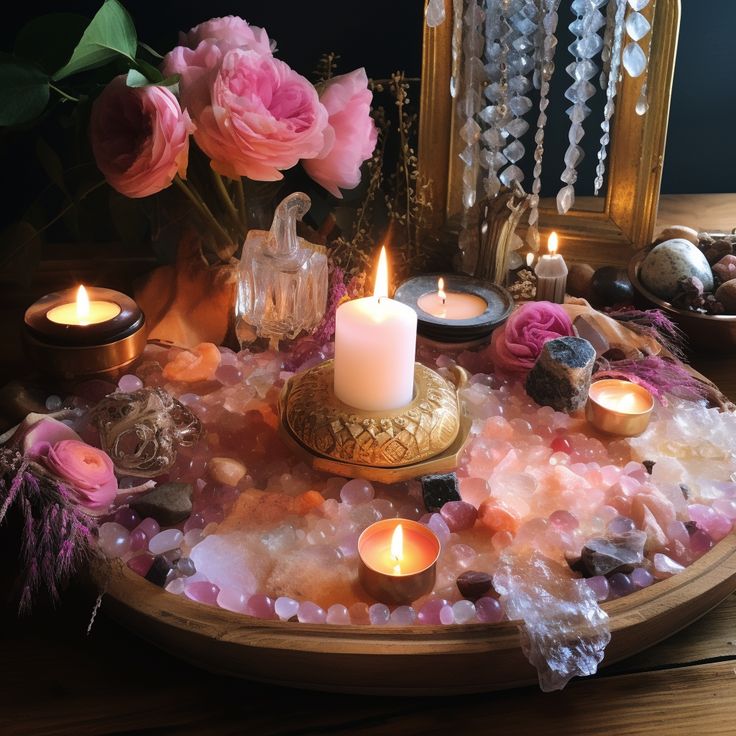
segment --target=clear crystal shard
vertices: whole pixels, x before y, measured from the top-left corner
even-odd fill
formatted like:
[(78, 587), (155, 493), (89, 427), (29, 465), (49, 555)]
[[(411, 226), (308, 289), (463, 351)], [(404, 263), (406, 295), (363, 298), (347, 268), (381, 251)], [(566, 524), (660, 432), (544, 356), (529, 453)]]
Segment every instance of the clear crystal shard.
[(513, 114), (520, 117), (527, 113), (532, 108), (532, 101), (527, 97), (521, 96), (511, 97), (509, 104), (509, 108)]
[(575, 170), (584, 157), (584, 150), (578, 145), (571, 145), (567, 150), (564, 157), (564, 161), (567, 166)]
[(521, 138), (526, 133), (529, 128), (529, 123), (522, 118), (513, 118), (506, 127), (509, 134), (516, 138)]
[(445, 5), (444, 0), (429, 0), (425, 15), (427, 26), (431, 28), (434, 28), (442, 24), (445, 20)]
[(632, 41), (639, 41), (647, 35), (651, 28), (649, 21), (639, 12), (633, 12), (628, 15), (625, 22), (626, 33)]
[(628, 0), (629, 4), (634, 11), (638, 12), (642, 10), (649, 4), (650, 0)]
[(504, 139), (500, 130), (496, 127), (492, 127), (481, 134), (481, 139), (485, 145), (491, 148), (500, 148), (504, 143)]
[(468, 118), (466, 122), (459, 131), (460, 137), (469, 145), (478, 141), (481, 133), (481, 129), (477, 122), (471, 118)]
[(510, 187), (515, 182), (519, 183), (523, 181), (524, 177), (523, 171), (517, 165), (509, 165), (500, 175), (500, 179), (503, 184)]
[(624, 67), (629, 75), (634, 78), (639, 76), (645, 71), (647, 63), (646, 56), (640, 46), (634, 42), (630, 42), (624, 49), (622, 59)]
[(510, 162), (514, 163), (523, 158), (525, 152), (523, 144), (517, 140), (515, 140), (503, 149), (503, 153)]
[(557, 197), (557, 209), (560, 214), (566, 214), (570, 209), (574, 203), (575, 199), (575, 193), (572, 185), (568, 184), (559, 191)]

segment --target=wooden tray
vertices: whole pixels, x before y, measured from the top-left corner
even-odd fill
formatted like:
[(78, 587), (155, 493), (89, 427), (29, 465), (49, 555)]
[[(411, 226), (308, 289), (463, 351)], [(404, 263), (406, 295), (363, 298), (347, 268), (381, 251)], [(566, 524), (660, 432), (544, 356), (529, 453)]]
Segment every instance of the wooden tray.
[[(496, 690), (536, 683), (536, 674), (521, 651), (517, 624), (391, 627), (311, 625), (265, 621), (198, 604), (165, 592), (123, 566), (98, 563), (92, 566), (92, 578), (100, 588), (106, 587), (103, 609), (121, 624), (163, 650), (210, 671), (273, 684), (328, 691), (394, 695), (446, 695)], [(736, 534), (731, 534), (679, 575), (603, 606), (609, 615), (612, 637), (603, 666), (632, 655), (672, 635), (708, 612), (736, 589)]]

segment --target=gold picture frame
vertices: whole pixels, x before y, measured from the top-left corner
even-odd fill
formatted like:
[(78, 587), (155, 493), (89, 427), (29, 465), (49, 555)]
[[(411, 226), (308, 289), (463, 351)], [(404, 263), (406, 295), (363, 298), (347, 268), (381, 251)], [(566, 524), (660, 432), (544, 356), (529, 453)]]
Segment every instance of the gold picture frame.
[[(601, 211), (574, 209), (562, 216), (544, 200), (540, 208), (540, 231), (543, 243), (550, 231), (555, 230), (563, 241), (566, 258), (595, 265), (627, 263), (633, 250), (651, 243), (657, 213), (680, 17), (680, 0), (653, 0), (643, 12), (652, 25), (651, 52), (648, 73), (636, 79), (624, 74), (619, 88), (608, 157), (608, 181)], [(452, 18), (452, 0), (445, 0), (446, 20), (439, 26), (431, 29), (424, 23), (419, 128), (419, 173), (421, 180), (431, 182), (434, 208), (429, 218), (434, 231), (447, 231), (456, 228), (461, 208), (461, 163), (457, 154), (462, 143), (458, 134), (457, 116), (453, 114), (453, 101), (450, 95)], [(649, 110), (645, 116), (636, 115), (635, 108), (643, 82), (647, 83)]]

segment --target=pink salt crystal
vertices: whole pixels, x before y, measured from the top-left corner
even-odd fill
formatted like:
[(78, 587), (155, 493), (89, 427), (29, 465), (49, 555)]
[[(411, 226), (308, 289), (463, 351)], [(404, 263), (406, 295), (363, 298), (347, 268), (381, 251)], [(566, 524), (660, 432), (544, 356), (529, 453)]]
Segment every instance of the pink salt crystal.
[(392, 611), (389, 623), (392, 625), (411, 625), (415, 623), (417, 618), (415, 610), (410, 606), (403, 605), (396, 608)]
[(326, 623), (334, 625), (347, 625), (351, 623), (349, 612), (346, 606), (339, 604), (333, 604), (328, 609), (326, 617)]
[(439, 615), (439, 620), (440, 624), (445, 625), (450, 625), (455, 623), (453, 608), (451, 605), (448, 604), (443, 606), (440, 610)]
[(367, 604), (360, 602), (350, 605), (349, 610), (350, 618), (352, 623), (358, 625), (365, 625), (370, 623), (370, 619), (369, 608)]
[(679, 573), (684, 571), (685, 567), (676, 562), (668, 556), (661, 553), (655, 553), (653, 559), (655, 570), (659, 577), (665, 577)]
[(242, 374), (236, 365), (221, 363), (214, 375), (215, 380), (226, 386), (231, 386), (239, 383), (242, 379)]
[(369, 611), (369, 620), (372, 625), (384, 625), (388, 624), (390, 617), (390, 610), (385, 604), (377, 603), (370, 606)]
[(189, 583), (184, 590), (185, 595), (192, 600), (206, 605), (215, 606), (220, 590), (218, 586), (212, 583), (204, 581)]
[(326, 612), (318, 605), (310, 601), (302, 601), (299, 605), (297, 616), (300, 623), (315, 624), (320, 624), (325, 622), (326, 618)]
[(578, 520), (571, 512), (564, 510), (558, 510), (549, 515), (549, 521), (553, 526), (566, 531), (570, 531), (576, 529), (579, 524)]
[(129, 374), (125, 374), (118, 380), (118, 388), (120, 392), (129, 393), (136, 391), (143, 388), (143, 381), (135, 375)]
[(447, 604), (446, 600), (439, 598), (433, 598), (424, 603), (418, 613), (418, 623), (424, 625), (437, 625), (441, 623), (440, 618), (440, 612)]
[(477, 556), (476, 550), (468, 545), (463, 543), (458, 543), (452, 545), (449, 549), (446, 556), (448, 560), (452, 562), (456, 568), (464, 570), (468, 568), (473, 562)]
[(566, 465), (569, 461), (569, 455), (563, 452), (554, 452), (549, 459), (549, 464), (553, 466), (558, 465)]
[(204, 530), (211, 525), (216, 525), (222, 522), (224, 518), (224, 513), (222, 509), (216, 506), (209, 506), (201, 512), (202, 517), (205, 523)]
[(459, 480), (459, 489), (461, 497), (463, 500), (477, 507), (488, 497), (489, 493), (488, 483), (485, 479), (476, 477), (461, 477)]
[(630, 575), (631, 582), (638, 588), (642, 588), (647, 587), (653, 583), (654, 579), (650, 572), (644, 568), (635, 568)]
[(218, 606), (223, 609), (243, 614), (246, 610), (249, 598), (250, 597), (240, 591), (229, 589), (224, 589), (219, 592), (216, 602)]
[(513, 436), (514, 431), (507, 420), (500, 416), (494, 416), (487, 419), (483, 428), (483, 435), (487, 437), (491, 437), (502, 440), (509, 440)]
[(688, 511), (691, 519), (697, 523), (698, 527), (707, 533), (713, 540), (718, 541), (726, 536), (731, 530), (732, 524), (730, 520), (711, 507), (700, 504), (692, 504), (688, 506)]
[(490, 597), (483, 597), (475, 602), (476, 615), (479, 622), (489, 624), (493, 624), (499, 622), (503, 619), (504, 615), (503, 609), (500, 603), (497, 599)]
[(605, 486), (609, 487), (616, 483), (620, 477), (621, 471), (617, 466), (611, 465), (606, 465), (600, 468), (602, 482)]
[(358, 505), (370, 502), (375, 497), (374, 489), (370, 481), (359, 479), (353, 479), (344, 484), (340, 492), (340, 497), (343, 503), (350, 505)]
[(497, 531), (492, 538), (492, 545), (495, 550), (500, 551), (511, 545), (513, 541), (513, 535), (507, 531)]
[(129, 568), (139, 575), (143, 577), (149, 572), (154, 560), (153, 556), (145, 554), (141, 554), (133, 557), (128, 560), (127, 565)]
[(451, 532), (457, 532), (472, 528), (475, 523), (477, 516), (477, 509), (469, 503), (462, 501), (449, 501), (442, 506), (440, 513)]
[(441, 514), (437, 513), (433, 513), (430, 517), (427, 523), (428, 528), (432, 530), (439, 540), (439, 541), (442, 546), (446, 545), (450, 538), (451, 531)]
[(678, 520), (674, 520), (667, 526), (666, 533), (669, 539), (673, 541), (679, 541), (681, 544), (689, 546), (690, 540), (690, 535), (684, 523)]
[(277, 618), (274, 609), (274, 602), (269, 596), (262, 594), (256, 594), (249, 598), (245, 612), (248, 615), (258, 618), (269, 620)]
[(557, 435), (550, 444), (550, 447), (553, 453), (562, 453), (571, 454), (573, 450), (570, 441), (565, 437), (561, 435)]
[(606, 577), (601, 575), (585, 578), (586, 584), (591, 588), (596, 596), (596, 600), (599, 602), (605, 601), (609, 597), (610, 591), (609, 583)]
[(136, 528), (136, 530), (141, 530), (145, 534), (148, 539), (150, 539), (154, 536), (159, 533), (160, 529), (159, 523), (155, 521), (155, 519), (149, 517), (143, 520)]

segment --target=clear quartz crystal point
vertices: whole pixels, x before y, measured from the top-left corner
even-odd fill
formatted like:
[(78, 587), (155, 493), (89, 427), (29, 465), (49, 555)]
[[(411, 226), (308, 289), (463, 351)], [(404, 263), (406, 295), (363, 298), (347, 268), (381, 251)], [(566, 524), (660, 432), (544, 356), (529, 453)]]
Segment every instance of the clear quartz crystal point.
[(635, 106), (635, 111), (637, 115), (642, 116), (647, 113), (648, 109), (647, 84), (646, 86), (646, 82), (642, 87), (639, 97)]
[(622, 63), (627, 73), (634, 78), (641, 76), (646, 70), (648, 62), (647, 54), (638, 43), (647, 36), (651, 29), (650, 23), (640, 11), (644, 10), (649, 4), (651, 0), (627, 0), (631, 9), (628, 14), (625, 23), (626, 34), (630, 40), (623, 50)]
[(296, 192), (285, 198), (277, 207), (270, 231), (250, 230), (246, 238), (238, 271), (238, 290), (236, 302), (236, 331), (241, 347), (259, 337), (269, 338), (272, 347), (277, 348), (279, 340), (295, 338), (303, 330), (309, 332), (317, 327), (325, 313), (328, 288), (328, 267), (326, 251), (323, 247), (309, 243), (297, 235), (296, 224), (309, 209), (311, 203), (307, 194)]
[(445, 20), (445, 5), (444, 0), (429, 0), (427, 6), (425, 15), (427, 26), (431, 28), (434, 28), (442, 24)]
[(637, 42), (646, 36), (649, 32), (651, 28), (649, 21), (639, 12), (631, 12), (626, 19), (625, 26), (628, 37)]
[(631, 42), (624, 48), (622, 60), (624, 67), (629, 75), (634, 78), (639, 76), (644, 73), (647, 65), (647, 58), (640, 46), (636, 42)]

